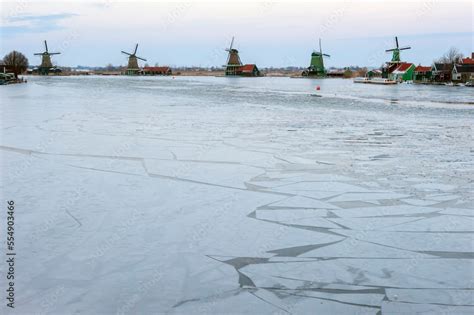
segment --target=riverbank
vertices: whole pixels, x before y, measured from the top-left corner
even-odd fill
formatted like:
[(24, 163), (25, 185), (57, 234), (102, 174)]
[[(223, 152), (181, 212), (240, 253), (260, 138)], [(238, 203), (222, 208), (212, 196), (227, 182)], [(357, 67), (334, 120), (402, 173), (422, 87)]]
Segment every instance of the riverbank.
[(23, 77), (19, 78), (11, 78), (4, 76), (2, 77), (0, 77), (0, 85), (9, 85), (14, 84), (27, 83), (27, 80), (24, 78)]

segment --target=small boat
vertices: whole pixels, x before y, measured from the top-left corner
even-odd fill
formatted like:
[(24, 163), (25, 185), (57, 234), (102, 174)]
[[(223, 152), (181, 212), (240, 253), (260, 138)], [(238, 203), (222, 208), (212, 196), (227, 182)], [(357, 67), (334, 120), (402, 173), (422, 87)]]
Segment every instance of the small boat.
[(397, 81), (391, 80), (384, 78), (376, 78), (369, 80), (368, 83), (375, 84), (388, 85), (392, 85), (397, 84)]
[(353, 82), (356, 83), (371, 83), (368, 81), (370, 81), (368, 77), (358, 77), (354, 78)]
[(384, 78), (376, 78), (370, 79), (366, 77), (358, 77), (353, 80), (354, 83), (374, 84), (379, 84), (386, 85), (397, 84), (397, 82), (395, 81)]
[(13, 73), (0, 73), (0, 85), (4, 85), (14, 83), (16, 83), (15, 76)]
[(445, 83), (446, 86), (451, 86), (455, 87), (464, 86), (466, 85), (462, 83), (458, 83), (450, 82), (449, 83)]

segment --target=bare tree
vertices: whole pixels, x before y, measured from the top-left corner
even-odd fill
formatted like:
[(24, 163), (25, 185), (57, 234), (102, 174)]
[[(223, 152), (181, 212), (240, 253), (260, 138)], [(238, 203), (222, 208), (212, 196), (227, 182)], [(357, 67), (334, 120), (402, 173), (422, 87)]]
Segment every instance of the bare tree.
[(359, 68), (356, 72), (355, 70), (355, 76), (360, 77), (365, 77), (367, 75), (368, 69), (365, 67), (361, 67), (363, 68)]
[(17, 79), (18, 75), (25, 72), (27, 70), (29, 63), (28, 64), (28, 59), (21, 53), (17, 51), (13, 51), (9, 53), (3, 58), (3, 63), (7, 66), (11, 67), (14, 74)]
[(344, 78), (349, 78), (353, 77), (353, 72), (350, 68), (346, 68), (344, 71), (344, 75), (343, 73)]
[(112, 71), (116, 68), (110, 63), (106, 65), (106, 70), (108, 71)]
[(457, 48), (453, 47), (449, 49), (439, 60), (439, 62), (447, 64), (455, 64), (459, 63), (462, 58), (464, 57), (463, 55)]

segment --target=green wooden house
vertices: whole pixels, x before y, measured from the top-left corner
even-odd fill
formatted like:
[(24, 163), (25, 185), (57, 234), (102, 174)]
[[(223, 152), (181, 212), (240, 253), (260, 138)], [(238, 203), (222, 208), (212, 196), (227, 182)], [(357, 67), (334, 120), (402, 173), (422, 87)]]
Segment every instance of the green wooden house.
[(402, 62), (393, 71), (388, 74), (388, 78), (391, 80), (399, 82), (406, 81), (412, 81), (413, 79), (414, 72), (415, 68), (416, 68), (414, 64), (410, 63), (406, 63)]
[(413, 80), (414, 82), (421, 83), (427, 83), (432, 81), (432, 67), (428, 66), (423, 66), (419, 65), (414, 69)]

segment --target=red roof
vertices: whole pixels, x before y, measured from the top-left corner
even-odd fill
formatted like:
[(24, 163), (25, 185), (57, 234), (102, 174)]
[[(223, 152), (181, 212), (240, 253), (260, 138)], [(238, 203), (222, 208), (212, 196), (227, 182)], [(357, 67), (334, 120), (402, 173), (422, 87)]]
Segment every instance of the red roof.
[(401, 72), (406, 71), (414, 64), (408, 63), (401, 63), (396, 69), (395, 71), (399, 71)]
[(170, 68), (166, 66), (161, 66), (163, 67), (144, 67), (144, 71), (157, 72), (167, 72), (171, 69)]
[(431, 71), (431, 66), (422, 66), (420, 65), (416, 67), (414, 71), (417, 72), (426, 72)]
[(253, 72), (255, 67), (257, 66), (254, 64), (246, 64), (241, 67), (241, 71), (244, 72)]
[(472, 58), (463, 58), (461, 61), (462, 64), (474, 64), (474, 59)]

